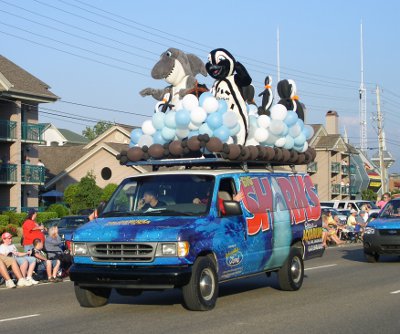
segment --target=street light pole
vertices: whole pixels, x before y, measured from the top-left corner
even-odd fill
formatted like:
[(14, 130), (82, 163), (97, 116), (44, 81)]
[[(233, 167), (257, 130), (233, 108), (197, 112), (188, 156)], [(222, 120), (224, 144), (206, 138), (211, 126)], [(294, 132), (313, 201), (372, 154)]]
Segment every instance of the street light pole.
[(379, 153), (380, 169), (382, 186), (381, 184), (382, 194), (387, 192), (386, 175), (386, 168), (384, 162), (384, 149), (383, 128), (383, 122), (381, 110), (380, 105), (380, 91), (379, 86), (376, 87), (377, 105), (377, 119), (378, 135)]

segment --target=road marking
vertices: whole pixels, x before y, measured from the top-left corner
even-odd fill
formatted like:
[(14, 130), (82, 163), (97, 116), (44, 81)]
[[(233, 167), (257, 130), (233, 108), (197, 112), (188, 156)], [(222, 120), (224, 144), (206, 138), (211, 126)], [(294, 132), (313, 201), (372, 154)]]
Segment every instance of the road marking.
[(17, 320), (28, 318), (40, 316), (40, 314), (31, 314), (33, 315), (29, 315), (18, 317), (4, 319), (0, 319), (0, 322), (12, 321)]
[(329, 264), (331, 265), (326, 265), (314, 267), (307, 268), (303, 269), (306, 271), (309, 270), (313, 270), (318, 269), (327, 268), (335, 266), (337, 266), (337, 264)]
[(399, 294), (400, 292), (400, 290), (396, 290), (398, 291), (393, 291), (389, 293), (391, 294)]

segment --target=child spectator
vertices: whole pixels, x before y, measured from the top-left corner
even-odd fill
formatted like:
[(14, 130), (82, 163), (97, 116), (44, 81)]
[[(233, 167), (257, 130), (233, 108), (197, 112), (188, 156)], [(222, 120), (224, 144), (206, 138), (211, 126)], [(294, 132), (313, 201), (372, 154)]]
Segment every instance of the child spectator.
[[(2, 255), (0, 255), (0, 275), (5, 279), (7, 288), (15, 288), (16, 286), (21, 287), (26, 286), (32, 286), (32, 282), (27, 281), (26, 279), (22, 277), (22, 274), (19, 268), (18, 264), (14, 258)], [(17, 278), (18, 279), (17, 286), (14, 282), (11, 278), (8, 272), (9, 267), (10, 268), (11, 268), (14, 274)]]
[(10, 256), (15, 258), (20, 268), (23, 277), (28, 281), (35, 285), (39, 283), (39, 282), (33, 279), (32, 275), (36, 265), (36, 261), (34, 257), (30, 256), (32, 251), (24, 252), (18, 252), (17, 248), (12, 242), (12, 235), (7, 232), (3, 233), (1, 238), (3, 243), (0, 246), (0, 255)]
[(48, 260), (46, 254), (43, 250), (43, 243), (41, 239), (36, 239), (32, 242), (34, 247), (32, 250), (32, 255), (36, 258), (37, 266), (36, 270), (38, 271), (45, 270), (47, 274), (48, 281), (53, 283), (62, 281), (62, 279), (57, 277), (57, 273), (60, 267), (60, 260)]

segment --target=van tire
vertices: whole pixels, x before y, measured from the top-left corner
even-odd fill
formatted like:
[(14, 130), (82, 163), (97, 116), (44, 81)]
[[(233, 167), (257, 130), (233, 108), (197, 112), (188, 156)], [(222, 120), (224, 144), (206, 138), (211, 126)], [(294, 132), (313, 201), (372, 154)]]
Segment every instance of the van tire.
[(283, 266), (279, 269), (278, 274), (278, 280), (280, 289), (286, 291), (295, 291), (299, 289), (302, 285), (303, 280), (304, 276), (304, 265), (301, 250), (297, 247), (292, 246), (288, 257)]
[(111, 288), (85, 288), (78, 286), (80, 285), (75, 284), (74, 289), (75, 287), (75, 294), (80, 306), (85, 307), (97, 307), (104, 306), (108, 301), (111, 292)]
[(379, 261), (379, 254), (375, 253), (364, 253), (365, 257), (367, 261), (367, 262), (371, 263), (375, 263)]
[(184, 305), (187, 309), (195, 311), (207, 311), (212, 309), (215, 307), (218, 294), (218, 278), (216, 270), (216, 266), (213, 260), (210, 256), (203, 256), (198, 258), (197, 258), (192, 268), (192, 273), (191, 278), (188, 284), (182, 287)]

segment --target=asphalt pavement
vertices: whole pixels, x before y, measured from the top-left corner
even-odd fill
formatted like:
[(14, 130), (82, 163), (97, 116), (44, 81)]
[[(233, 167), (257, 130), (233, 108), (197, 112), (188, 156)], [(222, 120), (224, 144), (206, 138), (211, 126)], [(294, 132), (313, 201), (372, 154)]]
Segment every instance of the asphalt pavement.
[(168, 290), (161, 292), (146, 292), (138, 297), (122, 297), (113, 292), (108, 305), (94, 309), (81, 308), (75, 298), (72, 282), (43, 284), (33, 287), (11, 289), (0, 289), (0, 333), (69, 333), (203, 333), (233, 334), (238, 333), (372, 333), (400, 333), (400, 257), (382, 257), (379, 263), (372, 264), (365, 262), (360, 244), (328, 248), (323, 257), (306, 262), (305, 278), (301, 290), (294, 292), (279, 291), (275, 274), (268, 278), (264, 275), (230, 282), (221, 285), (219, 298), (215, 309), (207, 312), (196, 312), (188, 311), (181, 305), (182, 299), (180, 290)]

